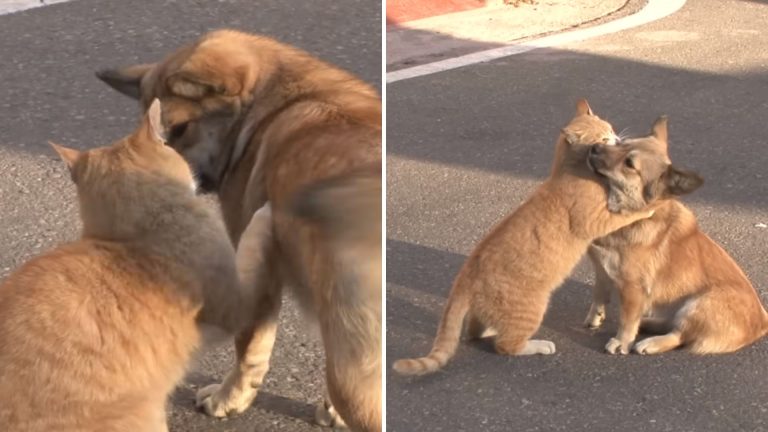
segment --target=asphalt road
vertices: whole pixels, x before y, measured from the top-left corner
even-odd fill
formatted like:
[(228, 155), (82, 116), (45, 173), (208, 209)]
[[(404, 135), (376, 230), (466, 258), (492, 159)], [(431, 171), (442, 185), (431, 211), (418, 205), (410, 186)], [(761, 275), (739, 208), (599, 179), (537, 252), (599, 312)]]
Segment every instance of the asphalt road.
[[(229, 27), (264, 33), (293, 44), (360, 75), (364, 79), (381, 89), (381, 3), (365, 0), (318, 0), (307, 2), (224, 0), (214, 1), (192, 0), (145, 1), (133, 0), (75, 0), (0, 17), (0, 209), (0, 278), (32, 256), (77, 236), (79, 227), (74, 189), (63, 166), (45, 143), (52, 139), (67, 145), (82, 148), (108, 144), (131, 131), (138, 120), (138, 105), (99, 82), (93, 74), (98, 68), (154, 60), (211, 29)], [(312, 424), (315, 404), (323, 398), (323, 352), (313, 329), (301, 321), (291, 303), (284, 309), (271, 371), (254, 407), (238, 417), (223, 421), (206, 417), (193, 409), (194, 388), (220, 380), (234, 359), (228, 346), (203, 355), (170, 403), (170, 431), (303, 431), (320, 429)]]
[[(428, 353), (452, 279), (471, 249), (494, 223), (518, 206), (547, 173), (559, 129), (571, 118), (576, 98), (587, 97), (596, 113), (633, 134), (644, 134), (659, 114), (670, 115), (671, 157), (676, 164), (698, 170), (708, 182), (685, 200), (695, 211), (704, 230), (734, 256), (768, 304), (768, 230), (758, 224), (768, 224), (768, 55), (767, 2), (724, 0), (690, 0), (683, 9), (669, 17), (644, 26), (555, 49), (542, 49), (486, 63), (393, 83), (387, 87), (387, 191), (387, 366), (396, 359)], [(539, 336), (557, 343), (556, 355), (512, 358), (496, 355), (488, 344), (462, 343), (454, 359), (440, 373), (416, 379), (387, 374), (387, 423), (389, 431), (745, 431), (768, 430), (768, 339), (731, 355), (699, 357), (680, 351), (649, 357), (635, 355), (616, 357), (603, 353), (603, 346), (617, 329), (615, 309), (602, 330), (594, 333), (580, 327), (590, 301), (591, 270), (583, 262), (554, 296)]]

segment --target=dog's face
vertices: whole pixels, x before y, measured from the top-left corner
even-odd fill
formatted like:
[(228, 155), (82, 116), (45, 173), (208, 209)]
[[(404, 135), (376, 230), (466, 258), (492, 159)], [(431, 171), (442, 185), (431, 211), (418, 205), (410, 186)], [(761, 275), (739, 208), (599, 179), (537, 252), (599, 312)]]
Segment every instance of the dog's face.
[[(118, 91), (140, 101), (143, 110), (147, 109), (151, 101), (157, 98), (162, 101), (164, 125), (168, 132), (168, 144), (178, 151), (192, 166), (197, 175), (202, 190), (210, 191), (217, 189), (232, 159), (239, 157), (247, 137), (239, 124), (243, 107), (250, 103), (251, 93), (261, 74), (271, 73), (264, 64), (271, 64), (268, 60), (272, 42), (233, 31), (218, 31), (205, 36), (193, 44), (179, 49), (159, 63), (138, 65), (100, 71), (96, 74), (100, 79)], [(262, 50), (251, 49), (255, 42), (263, 45)]]
[(591, 148), (587, 162), (593, 171), (607, 180), (609, 190), (608, 195), (608, 207), (611, 212), (638, 211), (658, 200), (671, 198), (692, 192), (703, 184), (703, 179), (696, 173), (676, 168), (671, 164), (667, 152), (667, 117), (662, 117), (654, 124), (652, 134), (646, 137), (629, 139), (619, 145), (611, 146), (596, 144)]

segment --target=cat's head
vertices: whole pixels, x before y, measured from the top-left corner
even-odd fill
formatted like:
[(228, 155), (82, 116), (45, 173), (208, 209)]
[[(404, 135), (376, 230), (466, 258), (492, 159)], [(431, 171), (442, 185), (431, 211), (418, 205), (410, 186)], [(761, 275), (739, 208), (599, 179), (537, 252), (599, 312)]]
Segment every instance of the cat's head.
[(195, 180), (190, 167), (177, 152), (165, 144), (165, 130), (162, 120), (162, 112), (159, 100), (155, 100), (145, 114), (139, 127), (130, 135), (108, 146), (82, 151), (50, 143), (68, 167), (73, 181), (76, 185), (85, 232), (98, 236), (114, 238), (129, 235), (148, 213), (155, 211), (165, 198), (171, 199), (175, 194), (194, 194)]
[(581, 99), (577, 102), (575, 115), (571, 120), (561, 131), (556, 148), (552, 169), (553, 174), (558, 171), (565, 160), (574, 155), (585, 155), (588, 150), (588, 147), (596, 143), (601, 143), (607, 145), (614, 145), (620, 142), (619, 136), (615, 133), (612, 125), (595, 114), (585, 99)]

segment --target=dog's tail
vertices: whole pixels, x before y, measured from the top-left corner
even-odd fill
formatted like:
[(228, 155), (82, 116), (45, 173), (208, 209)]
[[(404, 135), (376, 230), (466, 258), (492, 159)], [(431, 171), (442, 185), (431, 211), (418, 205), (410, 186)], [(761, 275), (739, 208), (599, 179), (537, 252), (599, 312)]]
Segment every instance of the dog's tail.
[(469, 310), (470, 302), (469, 290), (463, 289), (463, 279), (461, 273), (457, 278), (446, 305), (439, 326), (431, 351), (427, 356), (419, 358), (397, 360), (393, 366), (394, 370), (401, 374), (408, 375), (422, 375), (434, 372), (443, 367), (454, 354), (458, 346), (463, 326), (464, 319)]

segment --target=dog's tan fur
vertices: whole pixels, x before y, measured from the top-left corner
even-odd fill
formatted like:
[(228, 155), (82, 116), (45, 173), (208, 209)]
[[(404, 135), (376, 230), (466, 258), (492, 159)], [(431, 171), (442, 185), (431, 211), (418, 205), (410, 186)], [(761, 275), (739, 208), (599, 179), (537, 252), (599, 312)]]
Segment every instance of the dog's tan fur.
[[(651, 218), (638, 222), (596, 242), (594, 252), (599, 261), (600, 270), (608, 279), (599, 279), (595, 289), (606, 294), (597, 295), (586, 322), (598, 321), (593, 314), (603, 311), (613, 285), (618, 290), (621, 301), (621, 317), (618, 334), (607, 343), (606, 350), (614, 354), (626, 354), (633, 347), (640, 354), (661, 353), (683, 345), (698, 354), (732, 352), (752, 343), (768, 332), (768, 316), (755, 290), (739, 267), (725, 251), (699, 229), (694, 214), (674, 197), (698, 188), (702, 181), (697, 175), (677, 169), (670, 164), (667, 152), (667, 120), (661, 117), (656, 123), (650, 136), (626, 141), (626, 145), (610, 148), (597, 147), (590, 160), (594, 168), (609, 179), (611, 200), (616, 209), (641, 207), (658, 200), (662, 203)], [(637, 334), (640, 327), (663, 335), (646, 338), (634, 344)]]
[(445, 364), (456, 350), (465, 316), (469, 314), (469, 334), (476, 337), (488, 329), (496, 330), (495, 347), (497, 352), (510, 355), (551, 354), (556, 350), (551, 341), (529, 339), (539, 328), (552, 293), (572, 270), (593, 240), (650, 215), (653, 211), (640, 211), (625, 215), (608, 213), (605, 188), (587, 166), (586, 161), (589, 144), (616, 139), (611, 126), (593, 114), (584, 100), (578, 103), (575, 118), (564, 128), (557, 141), (552, 175), (517, 210), (503, 220), (480, 242), (461, 269), (451, 290), (432, 350), (426, 358), (397, 360), (394, 365), (395, 370), (404, 374), (421, 374), (434, 372)]
[[(217, 191), (232, 242), (237, 245), (253, 213), (269, 199), (272, 206), (274, 244), (267, 250), (253, 329), (240, 335), (236, 341), (238, 364), (222, 384), (204, 388), (198, 394), (199, 402), (210, 415), (223, 416), (245, 410), (255, 397), (267, 370), (274, 339), (283, 285), (292, 287), (303, 306), (319, 320), (327, 359), (326, 370), (330, 396), (339, 414), (353, 430), (376, 431), (381, 430), (380, 313), (380, 257), (377, 271), (354, 269), (352, 261), (338, 260), (337, 248), (346, 243), (329, 240), (334, 234), (323, 231), (325, 226), (296, 216), (292, 210), (295, 196), (307, 187), (334, 177), (351, 175), (363, 166), (381, 164), (381, 101), (376, 91), (346, 72), (322, 62), (301, 51), (265, 37), (224, 30), (211, 33), (192, 44), (176, 51), (160, 63), (100, 72), (99, 77), (118, 90), (140, 99), (144, 108), (155, 96), (162, 100), (169, 119), (170, 141), (201, 175), (203, 185)], [(360, 231), (343, 235), (380, 241), (380, 219), (377, 227), (359, 226)], [(379, 194), (364, 205), (381, 209)], [(358, 293), (351, 299), (345, 296), (350, 292)]]
[(235, 267), (235, 254), (219, 216), (194, 194), (192, 171), (181, 156), (163, 144), (159, 103), (154, 103), (137, 132), (110, 146), (84, 152), (53, 145), (69, 168), (77, 189), (83, 225), (82, 238), (31, 260), (6, 279), (0, 287), (0, 396), (0, 424), (5, 432), (55, 431), (60, 432), (166, 432), (165, 404), (167, 396), (182, 377), (191, 355), (200, 342), (199, 324), (212, 324), (233, 334), (247, 324), (247, 304), (253, 296), (241, 290)]

